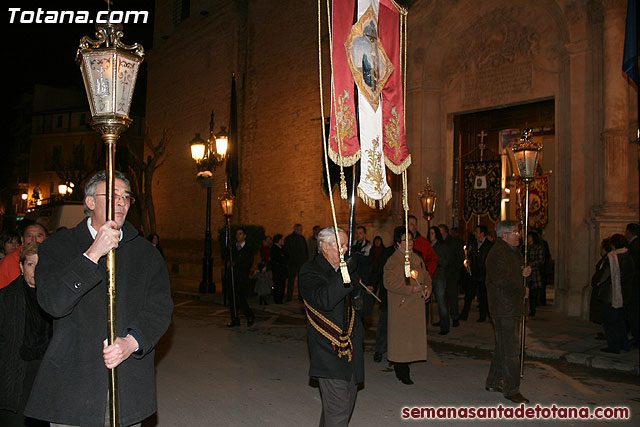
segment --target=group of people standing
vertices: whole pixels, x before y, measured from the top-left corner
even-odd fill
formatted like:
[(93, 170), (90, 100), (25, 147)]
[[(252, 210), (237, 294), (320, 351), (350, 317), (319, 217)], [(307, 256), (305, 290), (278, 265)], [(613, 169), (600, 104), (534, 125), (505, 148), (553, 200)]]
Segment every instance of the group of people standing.
[[(417, 232), (417, 219), (411, 215), (407, 226), (395, 227), (393, 245), (385, 248), (380, 237), (376, 236), (372, 245), (366, 238), (366, 228), (359, 225), (347, 264), (351, 283), (344, 282), (340, 266), (340, 252), (347, 254), (347, 236), (344, 230), (327, 227), (318, 233), (319, 255), (301, 267), (300, 287), (308, 320), (308, 333), (311, 361), (309, 375), (318, 379), (322, 400), (321, 425), (347, 425), (352, 412), (358, 383), (363, 381), (364, 376), (362, 320), (369, 313), (353, 302), (364, 285), (381, 299), (374, 361), (380, 362), (385, 351), (398, 380), (411, 386), (410, 363), (427, 360), (427, 322), (432, 289), (438, 304), (440, 334), (448, 334), (450, 325), (458, 326), (461, 319), (467, 320), (473, 296), (478, 295), (481, 322), (491, 315), (495, 328), (496, 347), (486, 383), (486, 391), (502, 393), (508, 400), (519, 403), (529, 402), (519, 391), (519, 322), (526, 313), (525, 296), (528, 292), (522, 281), (532, 275), (532, 266), (524, 266), (518, 225), (510, 221), (500, 222), (496, 228), (496, 238), (490, 241), (487, 227), (478, 226), (475, 231), (475, 240), (466, 251), (461, 240), (451, 235), (446, 225), (429, 228), (428, 240)], [(465, 265), (469, 267), (471, 285), (467, 285), (467, 297), (462, 313), (458, 313), (458, 283), (461, 279)], [(406, 278), (405, 269), (408, 260), (410, 275)], [(340, 239), (341, 249), (336, 242), (336, 232)]]
[[(640, 277), (640, 223), (628, 223), (624, 235), (618, 233), (606, 238), (601, 242), (600, 253), (601, 257), (596, 266), (591, 284), (592, 288), (590, 307), (590, 320), (603, 326), (607, 346), (601, 349), (603, 352), (618, 354), (622, 351), (629, 351), (632, 346), (638, 346), (639, 333)], [(631, 332), (632, 339), (627, 338)]]

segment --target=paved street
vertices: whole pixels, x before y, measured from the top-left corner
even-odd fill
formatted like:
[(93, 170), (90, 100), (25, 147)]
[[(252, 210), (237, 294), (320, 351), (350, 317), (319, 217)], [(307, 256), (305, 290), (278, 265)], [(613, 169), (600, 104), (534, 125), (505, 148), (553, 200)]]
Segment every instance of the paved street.
[[(309, 381), (305, 320), (302, 310), (297, 303), (291, 303), (278, 313), (273, 305), (256, 312), (258, 322), (248, 329), (243, 318), (243, 326), (230, 330), (224, 327), (228, 319), (228, 311), (222, 306), (199, 300), (175, 298), (176, 307), (171, 329), (159, 344), (157, 366), (159, 410), (156, 418), (146, 422), (144, 426), (316, 426), (321, 412), (319, 390)], [(488, 369), (490, 352), (482, 349), (468, 349), (434, 341), (429, 344), (429, 362), (413, 364), (411, 374), (416, 385), (406, 386), (398, 381), (386, 363), (372, 362), (374, 331), (372, 327), (367, 331), (366, 348), (366, 386), (359, 392), (351, 426), (390, 426), (403, 424), (401, 413), (403, 407), (480, 406), (516, 406), (498, 394), (484, 391), (484, 382)], [(549, 361), (529, 361), (520, 391), (534, 404), (570, 406), (626, 406), (634, 413), (640, 413), (640, 387), (637, 376), (602, 371)], [(602, 421), (571, 420), (566, 425), (600, 425)], [(540, 420), (526, 422), (532, 425), (549, 424)], [(434, 422), (425, 420), (415, 420), (410, 423)], [(453, 420), (444, 420), (441, 425), (449, 425)], [(504, 426), (514, 421), (503, 421)]]

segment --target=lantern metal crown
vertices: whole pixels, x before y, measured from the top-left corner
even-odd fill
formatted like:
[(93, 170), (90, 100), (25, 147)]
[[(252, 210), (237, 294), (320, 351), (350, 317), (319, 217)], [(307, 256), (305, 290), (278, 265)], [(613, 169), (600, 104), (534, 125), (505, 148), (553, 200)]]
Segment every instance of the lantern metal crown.
[(539, 156), (539, 152), (542, 148), (542, 145), (533, 141), (531, 136), (532, 134), (532, 129), (527, 128), (522, 130), (522, 135), (518, 142), (512, 146), (512, 149), (521, 179), (526, 182), (530, 182), (534, 180)]

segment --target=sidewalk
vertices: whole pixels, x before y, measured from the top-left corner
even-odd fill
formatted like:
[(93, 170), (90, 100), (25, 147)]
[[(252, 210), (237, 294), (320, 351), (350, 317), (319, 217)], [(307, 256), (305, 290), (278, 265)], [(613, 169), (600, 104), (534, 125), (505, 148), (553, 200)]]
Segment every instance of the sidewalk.
[[(547, 306), (539, 307), (535, 317), (527, 320), (526, 331), (526, 356), (530, 358), (556, 360), (594, 368), (640, 374), (639, 349), (635, 346), (629, 352), (622, 351), (620, 355), (605, 353), (600, 350), (606, 346), (606, 341), (597, 339), (596, 334), (602, 331), (602, 327), (579, 318), (572, 317), (553, 311), (553, 301), (549, 301)], [(462, 347), (493, 351), (494, 347), (493, 329), (490, 320), (480, 323), (476, 322), (478, 317), (477, 304), (475, 300), (468, 321), (460, 321), (460, 326), (452, 329), (449, 334), (444, 336), (438, 335), (439, 328), (429, 325), (428, 341), (440, 342)], [(173, 296), (192, 298), (217, 304), (222, 304), (222, 293), (217, 282), (217, 293), (204, 295), (197, 292), (199, 282), (198, 278), (171, 277)], [(254, 309), (281, 315), (298, 317), (304, 314), (303, 305), (296, 300), (282, 305), (271, 304), (267, 306), (258, 306), (255, 298), (250, 298), (249, 303)], [(377, 307), (373, 315), (372, 329), (377, 323)], [(460, 305), (462, 307), (462, 295)]]

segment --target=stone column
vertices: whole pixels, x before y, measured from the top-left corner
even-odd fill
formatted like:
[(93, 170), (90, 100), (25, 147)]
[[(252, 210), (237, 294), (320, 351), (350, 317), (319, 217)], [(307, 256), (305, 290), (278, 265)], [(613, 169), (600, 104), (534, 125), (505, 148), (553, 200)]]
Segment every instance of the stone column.
[(629, 154), (627, 133), (629, 106), (627, 82), (621, 69), (624, 38), (626, 7), (626, 2), (621, 0), (613, 1), (608, 0), (603, 2), (604, 6), (603, 45), (604, 113), (602, 139), (604, 147), (604, 209), (614, 209), (627, 205), (628, 182), (627, 178), (628, 170), (628, 163), (627, 158)]
[(604, 0), (603, 49), (603, 76), (604, 94), (603, 131), (601, 135), (603, 146), (603, 195), (602, 206), (596, 214), (597, 234), (600, 240), (614, 233), (623, 233), (625, 224), (635, 220), (637, 214), (631, 208), (629, 197), (629, 136), (628, 132), (629, 120), (629, 97), (628, 84), (621, 69), (624, 39), (626, 10), (626, 0)]

